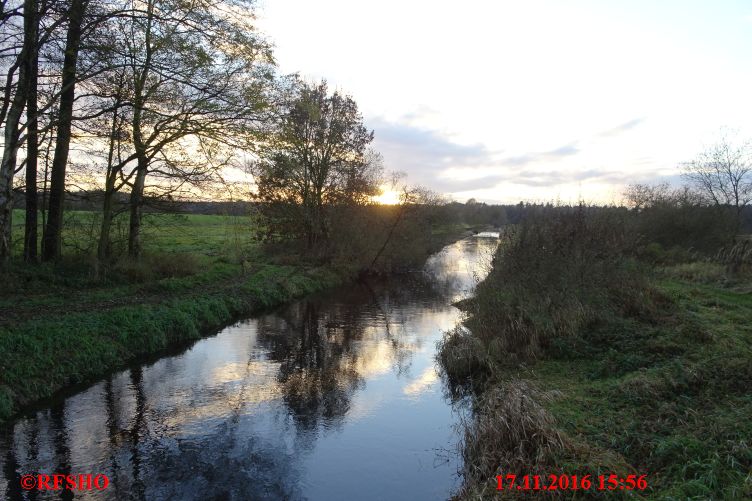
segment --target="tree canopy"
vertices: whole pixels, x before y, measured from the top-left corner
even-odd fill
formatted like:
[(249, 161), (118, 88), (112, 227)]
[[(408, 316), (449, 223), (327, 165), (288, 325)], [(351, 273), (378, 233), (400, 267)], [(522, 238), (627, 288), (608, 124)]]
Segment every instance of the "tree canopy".
[(361, 205), (370, 202), (370, 197), (377, 194), (380, 181), (381, 167), (380, 157), (367, 150), (374, 136), (365, 126), (356, 103), (352, 98), (337, 91), (330, 94), (325, 80), (313, 85), (294, 78), (288, 97), (270, 138), (259, 159), (252, 167), (256, 185), (256, 197), (262, 204), (272, 223), (272, 231), (284, 231), (303, 236), (309, 248), (328, 236), (329, 229), (327, 208), (336, 205)]

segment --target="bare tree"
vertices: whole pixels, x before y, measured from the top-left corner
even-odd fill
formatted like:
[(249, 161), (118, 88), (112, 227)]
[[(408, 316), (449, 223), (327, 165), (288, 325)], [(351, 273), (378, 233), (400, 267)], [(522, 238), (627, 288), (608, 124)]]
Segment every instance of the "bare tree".
[(252, 170), (257, 188), (256, 198), (264, 205), (270, 223), (276, 222), (282, 232), (302, 237), (310, 249), (328, 237), (326, 209), (330, 206), (354, 203), (367, 203), (370, 196), (377, 193), (379, 179), (374, 173), (374, 167), (380, 167), (380, 163), (370, 162), (366, 149), (373, 139), (373, 132), (366, 129), (355, 101), (349, 96), (336, 92), (330, 95), (325, 80), (314, 86), (296, 79), (293, 83), (292, 97), (285, 105), (276, 132)]
[(65, 174), (70, 149), (73, 109), (75, 98), (75, 87), (77, 80), (77, 65), (84, 17), (90, 0), (71, 0), (67, 12), (68, 27), (62, 71), (62, 85), (58, 115), (57, 134), (55, 153), (52, 163), (48, 216), (43, 237), (42, 258), (46, 261), (56, 259), (60, 256), (61, 244), (61, 234), (63, 222), (63, 206), (65, 190)]
[[(3, 104), (2, 115), (4, 120), (3, 151), (0, 163), (0, 262), (8, 259), (10, 255), (13, 195), (13, 179), (16, 169), (17, 155), (23, 141), (21, 134), (22, 130), (22, 116), (27, 102), (32, 64), (33, 54), (36, 48), (36, 30), (34, 26), (36, 22), (36, 13), (37, 9), (35, 0), (25, 0), (23, 4), (23, 32), (21, 48), (17, 55), (14, 63), (9, 68)], [(14, 89), (12, 85), (13, 76), (17, 68), (18, 74)]]
[(683, 165), (683, 177), (700, 192), (707, 201), (719, 207), (729, 207), (734, 209), (736, 221), (736, 232), (740, 228), (742, 212), (745, 206), (752, 202), (752, 141), (738, 141), (729, 136), (729, 132), (723, 131), (719, 140), (699, 154), (696, 159)]

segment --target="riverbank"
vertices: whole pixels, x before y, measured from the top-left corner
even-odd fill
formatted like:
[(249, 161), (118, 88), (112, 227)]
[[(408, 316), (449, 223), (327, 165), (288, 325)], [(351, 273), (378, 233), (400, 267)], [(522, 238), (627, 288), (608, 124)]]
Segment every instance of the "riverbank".
[[(152, 246), (140, 262), (121, 261), (104, 277), (85, 255), (66, 260), (54, 266), (17, 263), (1, 275), (6, 287), (0, 296), (0, 424), (24, 407), (69, 386), (91, 381), (138, 358), (187, 344), (211, 333), (233, 321), (355, 279), (359, 271), (345, 265), (319, 265), (294, 254), (271, 253), (251, 243), (248, 218), (221, 216), (182, 216), (152, 226)], [(466, 235), (469, 230), (464, 224), (437, 228), (431, 251)]]
[[(466, 487), (460, 499), (470, 499), (493, 492), (496, 487), (495, 475), (515, 471), (505, 466), (506, 446), (491, 450), (482, 443), (494, 444), (503, 423), (527, 421), (516, 437), (532, 448), (522, 455), (531, 461), (516, 474), (592, 475), (646, 476), (648, 488), (640, 493), (649, 499), (749, 499), (752, 494), (752, 449), (748, 440), (752, 435), (752, 325), (752, 295), (743, 288), (728, 288), (665, 277), (657, 281), (657, 289), (669, 299), (655, 323), (617, 316), (605, 317), (542, 358), (522, 366), (494, 363), (493, 374), (480, 385), (478, 404), (480, 414), (467, 430), (465, 458), (473, 467), (494, 475)], [(499, 402), (518, 397), (524, 409), (501, 408)], [(610, 498), (628, 497), (624, 492), (609, 492)]]
[[(496, 475), (540, 475), (547, 486), (551, 475), (589, 477), (593, 486), (585, 492), (568, 489), (535, 493), (538, 498), (602, 498), (695, 499), (750, 499), (752, 495), (752, 420), (752, 280), (748, 273), (729, 275), (724, 266), (707, 261), (652, 267), (634, 262), (618, 249), (618, 236), (603, 229), (619, 227), (586, 219), (583, 225), (568, 216), (535, 225), (536, 232), (524, 233), (499, 252), (492, 271), (473, 300), (463, 305), (470, 315), (463, 326), (446, 335), (439, 357), (457, 395), (470, 397), (475, 411), (465, 426), (461, 450), (465, 460), (463, 484), (456, 499), (479, 499), (499, 495)], [(645, 476), (645, 489), (600, 487), (599, 475), (624, 479)], [(521, 493), (506, 491), (502, 494), (512, 498)], [(593, 248), (604, 240), (609, 247)], [(600, 240), (587, 238), (591, 230)], [(561, 230), (562, 238), (550, 238)], [(540, 238), (552, 243), (540, 246)]]
[[(137, 295), (126, 297), (106, 289), (88, 292), (88, 299), (99, 295), (98, 300), (87, 303), (75, 303), (71, 297), (70, 312), (65, 311), (65, 297), (54, 298), (60, 304), (45, 315), (45, 305), (38, 304), (40, 315), (13, 318), (0, 328), (0, 421), (5, 420), (22, 407), (68, 386), (92, 380), (139, 357), (189, 343), (210, 333), (237, 318), (255, 313), (345, 282), (353, 277), (344, 272), (324, 268), (268, 265), (262, 265), (251, 271), (243, 272), (239, 266), (218, 266), (211, 270), (188, 277), (167, 279), (145, 284), (136, 291)], [(132, 304), (120, 305), (119, 300)]]
[[(450, 302), (475, 286), (475, 276), (483, 276), (493, 243), (490, 239), (474, 238), (458, 241), (430, 258), (422, 272), (386, 277), (378, 276), (340, 286), (236, 322), (187, 346), (142, 358), (89, 384), (77, 385), (31, 406), (0, 431), (0, 499), (24, 497), (18, 475), (59, 470), (103, 472), (111, 479), (109, 496), (120, 499), (134, 492), (153, 492), (170, 499), (209, 499), (218, 496), (239, 499), (402, 499), (445, 499), (455, 486), (459, 457), (446, 452), (452, 446), (457, 414), (444, 395), (444, 385), (435, 372), (436, 343), (460, 316)], [(196, 481), (185, 483), (185, 471), (196, 472)], [(378, 490), (363, 490), (362, 486), (378, 482)]]

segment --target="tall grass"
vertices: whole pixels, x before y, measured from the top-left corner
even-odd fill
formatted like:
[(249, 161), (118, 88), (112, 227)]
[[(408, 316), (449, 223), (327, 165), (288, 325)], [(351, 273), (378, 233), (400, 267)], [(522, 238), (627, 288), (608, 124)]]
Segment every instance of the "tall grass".
[[(562, 473), (583, 475), (648, 473), (650, 487), (637, 495), (653, 499), (752, 499), (752, 461), (749, 388), (752, 383), (752, 344), (749, 248), (743, 241), (703, 255), (685, 247), (666, 252), (652, 243), (641, 230), (646, 216), (640, 212), (583, 207), (545, 208), (530, 214), (514, 231), (507, 233), (495, 257), (493, 269), (472, 300), (463, 302), (469, 314), (463, 325), (445, 334), (438, 358), (452, 385), (460, 383), (469, 388), (475, 411), (465, 424), (461, 448), (465, 463), (458, 499), (486, 499), (502, 494), (513, 499), (517, 492), (496, 493), (496, 474)], [(628, 497), (626, 492), (558, 492), (563, 498)], [(658, 274), (651, 273), (650, 266), (658, 266)]]
[[(464, 325), (447, 333), (439, 347), (438, 360), (449, 378), (450, 388), (469, 381), (476, 399), (475, 412), (465, 427), (461, 449), (464, 457), (463, 484), (456, 496), (460, 499), (485, 499), (494, 494), (494, 477), (500, 473), (541, 474), (561, 472), (557, 459), (591, 454), (587, 447), (575, 444), (560, 433), (554, 419), (543, 405), (550, 397), (525, 381), (510, 378), (503, 368), (539, 357), (554, 348), (581, 341), (579, 335), (585, 327), (606, 315), (651, 316), (654, 292), (641, 268), (633, 258), (638, 240), (627, 221), (628, 214), (621, 210), (595, 209), (582, 205), (577, 207), (548, 207), (532, 212), (514, 229), (504, 233), (489, 275), (477, 288), (475, 297), (466, 303), (468, 316)], [(601, 459), (592, 462), (595, 469), (600, 468)]]
[(495, 475), (512, 473), (520, 476), (537, 474), (543, 476), (552, 471), (554, 457), (561, 454), (567, 445), (552, 416), (540, 403), (550, 396), (537, 390), (528, 381), (513, 380), (500, 383), (483, 394), (476, 402), (474, 416), (465, 424), (461, 450), (464, 461), (462, 471), (463, 485), (456, 495), (457, 499), (487, 499), (496, 496)]
[(533, 212), (516, 228), (504, 233), (504, 238), (494, 259), (494, 267), (487, 279), (478, 286), (474, 300), (470, 302), (468, 325), (474, 334), (486, 343), (492, 357), (535, 357), (558, 340), (572, 336), (606, 310), (616, 310), (629, 315), (650, 314), (652, 291), (638, 263), (630, 257), (634, 254), (637, 239), (626, 222), (627, 215), (623, 211), (591, 208), (581, 205), (576, 207), (549, 207)]

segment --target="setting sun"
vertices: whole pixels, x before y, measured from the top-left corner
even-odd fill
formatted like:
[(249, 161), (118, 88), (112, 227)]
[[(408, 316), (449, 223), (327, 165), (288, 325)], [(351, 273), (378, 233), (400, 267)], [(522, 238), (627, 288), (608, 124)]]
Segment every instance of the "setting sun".
[(400, 193), (396, 191), (386, 189), (382, 189), (382, 191), (380, 195), (372, 197), (372, 201), (385, 205), (394, 205), (400, 203)]

